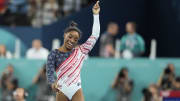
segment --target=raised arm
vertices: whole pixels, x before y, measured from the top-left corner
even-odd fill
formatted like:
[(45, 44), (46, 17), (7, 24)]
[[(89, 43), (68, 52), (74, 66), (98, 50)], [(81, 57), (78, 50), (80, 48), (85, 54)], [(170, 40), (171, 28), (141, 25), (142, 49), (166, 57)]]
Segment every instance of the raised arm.
[(79, 46), (81, 50), (84, 54), (88, 54), (92, 49), (96, 42), (99, 37), (100, 33), (100, 27), (99, 14), (100, 10), (99, 1), (97, 1), (93, 8), (93, 21), (94, 19), (93, 23), (92, 34), (85, 43)]
[(93, 37), (98, 38), (100, 34), (100, 27), (99, 14), (100, 10), (99, 1), (96, 1), (98, 2), (94, 5), (93, 10), (93, 16), (94, 20), (93, 24), (92, 35)]

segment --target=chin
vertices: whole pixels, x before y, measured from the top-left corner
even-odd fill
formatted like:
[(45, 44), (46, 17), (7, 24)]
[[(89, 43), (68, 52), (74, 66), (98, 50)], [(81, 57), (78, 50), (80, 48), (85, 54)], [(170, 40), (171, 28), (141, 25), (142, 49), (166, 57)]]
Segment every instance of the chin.
[(67, 50), (72, 50), (74, 48), (72, 47), (66, 47)]

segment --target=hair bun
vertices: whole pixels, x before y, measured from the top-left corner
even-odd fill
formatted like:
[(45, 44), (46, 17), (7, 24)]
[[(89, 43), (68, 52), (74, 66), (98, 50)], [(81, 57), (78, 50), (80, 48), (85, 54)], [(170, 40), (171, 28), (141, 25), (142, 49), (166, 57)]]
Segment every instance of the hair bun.
[(76, 22), (72, 21), (71, 20), (70, 27), (77, 27), (78, 24)]

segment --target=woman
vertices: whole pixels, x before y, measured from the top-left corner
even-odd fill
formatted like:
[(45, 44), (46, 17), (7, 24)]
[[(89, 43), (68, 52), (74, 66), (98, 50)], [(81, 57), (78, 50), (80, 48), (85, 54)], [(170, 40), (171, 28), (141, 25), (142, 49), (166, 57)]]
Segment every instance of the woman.
[[(84, 44), (77, 46), (77, 44), (81, 36), (81, 31), (77, 28), (75, 23), (72, 23), (66, 30), (65, 28), (64, 37), (64, 42), (62, 46), (58, 49), (54, 50), (49, 54), (47, 62), (47, 77), (48, 81), (51, 85), (52, 89), (57, 92), (56, 97), (56, 101), (70, 101), (68, 100), (75, 101), (84, 101), (83, 93), (82, 91), (81, 84), (80, 73), (83, 62), (85, 58), (88, 54), (95, 44), (99, 36), (100, 32), (99, 13), (100, 12), (99, 1), (97, 1), (93, 8), (94, 20), (92, 34), (89, 38)], [(56, 71), (57, 79), (55, 82), (54, 75), (54, 71)]]
[(122, 68), (115, 79), (114, 84), (113, 82), (112, 88), (116, 90), (117, 92), (117, 101), (130, 101), (131, 97), (131, 95), (133, 88), (133, 80), (130, 79), (128, 75), (128, 70), (125, 66), (124, 68)]
[(0, 44), (0, 58), (12, 59), (10, 58), (12, 58), (12, 54), (8, 51), (7, 50), (5, 45)]

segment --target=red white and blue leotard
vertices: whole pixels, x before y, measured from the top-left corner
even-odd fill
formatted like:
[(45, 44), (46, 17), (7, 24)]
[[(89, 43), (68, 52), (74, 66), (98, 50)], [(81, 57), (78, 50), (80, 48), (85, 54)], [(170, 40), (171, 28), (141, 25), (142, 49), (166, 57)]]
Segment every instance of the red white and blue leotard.
[(49, 83), (53, 83), (55, 81), (53, 77), (53, 70), (56, 70), (57, 80), (58, 85), (58, 89), (66, 95), (71, 101), (72, 97), (76, 92), (78, 90), (81, 88), (81, 81), (80, 74), (83, 63), (83, 62), (85, 59), (85, 58), (91, 50), (99, 37), (100, 32), (100, 28), (99, 15), (94, 15), (94, 19), (93, 26), (92, 34), (85, 43), (73, 49), (72, 52), (66, 53), (61, 53), (56, 50), (53, 51), (49, 54), (47, 64), (47, 76)]

